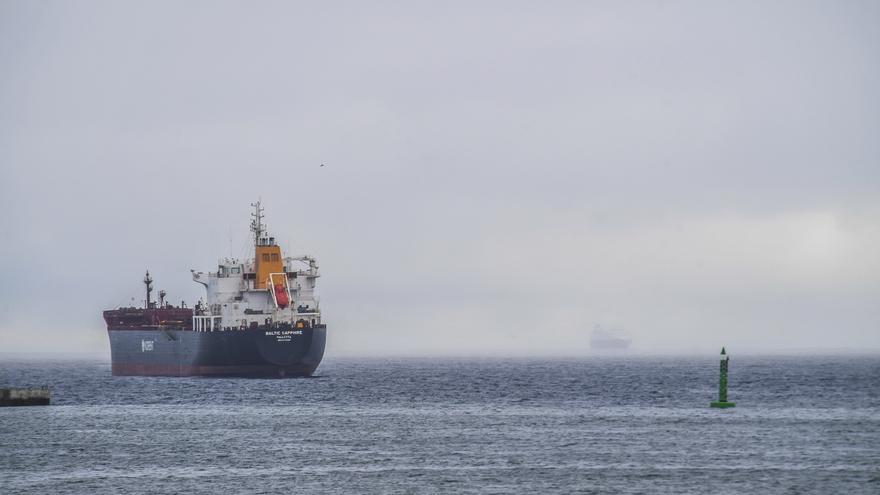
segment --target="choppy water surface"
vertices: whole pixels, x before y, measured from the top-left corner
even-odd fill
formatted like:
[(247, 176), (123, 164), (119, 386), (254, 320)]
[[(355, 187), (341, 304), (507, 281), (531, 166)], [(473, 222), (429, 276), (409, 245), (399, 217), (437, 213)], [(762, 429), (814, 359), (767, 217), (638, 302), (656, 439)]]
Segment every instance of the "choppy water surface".
[(710, 358), (589, 358), (582, 360), (326, 360), (315, 378), (285, 380), (111, 377), (108, 362), (0, 362), (0, 386), (51, 384), (55, 406), (0, 409), (0, 493), (18, 493), (410, 493), (880, 493), (880, 357), (820, 357), (798, 358), (740, 357), (731, 361), (731, 397), (739, 406), (731, 410), (708, 409), (716, 391), (717, 361)]

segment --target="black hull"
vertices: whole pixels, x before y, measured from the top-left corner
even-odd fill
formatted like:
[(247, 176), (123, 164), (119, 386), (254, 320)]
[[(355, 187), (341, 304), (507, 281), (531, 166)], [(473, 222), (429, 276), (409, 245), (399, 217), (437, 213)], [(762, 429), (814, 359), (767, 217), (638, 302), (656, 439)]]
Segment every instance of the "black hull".
[(311, 328), (293, 329), (277, 329), (268, 327), (240, 330), (198, 332), (182, 329), (109, 329), (113, 376), (226, 376), (249, 377), (291, 377), (312, 375), (322, 360), (326, 338), (326, 325), (317, 325)]

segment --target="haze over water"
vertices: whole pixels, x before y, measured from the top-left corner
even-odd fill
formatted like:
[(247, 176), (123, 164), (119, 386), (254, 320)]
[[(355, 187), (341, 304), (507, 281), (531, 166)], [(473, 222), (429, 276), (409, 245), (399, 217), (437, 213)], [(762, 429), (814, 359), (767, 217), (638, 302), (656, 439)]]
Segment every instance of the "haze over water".
[(7, 352), (107, 352), (101, 310), (143, 301), (141, 281), (147, 268), (175, 304), (204, 296), (188, 270), (210, 270), (224, 256), (248, 257), (248, 203), (262, 197), (269, 227), (287, 254), (313, 254), (321, 265), (320, 288), (331, 355), (444, 354), (579, 354), (595, 324), (626, 328), (638, 349), (651, 352), (715, 353), (721, 345), (758, 352), (880, 349), (880, 139), (880, 4), (871, 1), (723, 2), (425, 2), (133, 2), (5, 0), (0, 9), (0, 208), (0, 274), (0, 350)]

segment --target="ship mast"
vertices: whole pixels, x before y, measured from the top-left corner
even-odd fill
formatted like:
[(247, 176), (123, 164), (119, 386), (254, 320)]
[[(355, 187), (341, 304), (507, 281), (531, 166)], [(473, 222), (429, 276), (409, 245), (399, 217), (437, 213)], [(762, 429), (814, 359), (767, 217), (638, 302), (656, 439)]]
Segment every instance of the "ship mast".
[(151, 293), (153, 289), (152, 284), (153, 280), (147, 270), (145, 277), (143, 281), (146, 287), (146, 309), (151, 309)]
[(255, 245), (259, 244), (259, 240), (263, 237), (266, 228), (262, 221), (264, 216), (263, 211), (264, 209), (261, 205), (261, 201), (258, 200), (256, 203), (251, 203), (251, 206), (255, 208), (255, 212), (250, 214), (252, 218), (251, 225), (251, 230), (254, 234), (254, 239)]

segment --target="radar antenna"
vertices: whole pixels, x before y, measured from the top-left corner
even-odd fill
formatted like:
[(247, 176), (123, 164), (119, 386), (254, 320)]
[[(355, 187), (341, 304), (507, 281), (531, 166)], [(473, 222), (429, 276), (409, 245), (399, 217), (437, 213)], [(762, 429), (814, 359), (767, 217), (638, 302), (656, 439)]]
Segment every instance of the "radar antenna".
[(147, 269), (145, 277), (143, 281), (146, 286), (146, 309), (150, 309), (152, 305), (151, 300), (151, 293), (153, 289), (152, 283), (153, 281)]
[(255, 237), (255, 244), (259, 243), (259, 241), (264, 235), (266, 228), (262, 221), (264, 216), (263, 213), (264, 208), (261, 205), (261, 201), (259, 200), (255, 203), (251, 203), (251, 205), (255, 210), (251, 215), (252, 219), (251, 224), (251, 230)]

